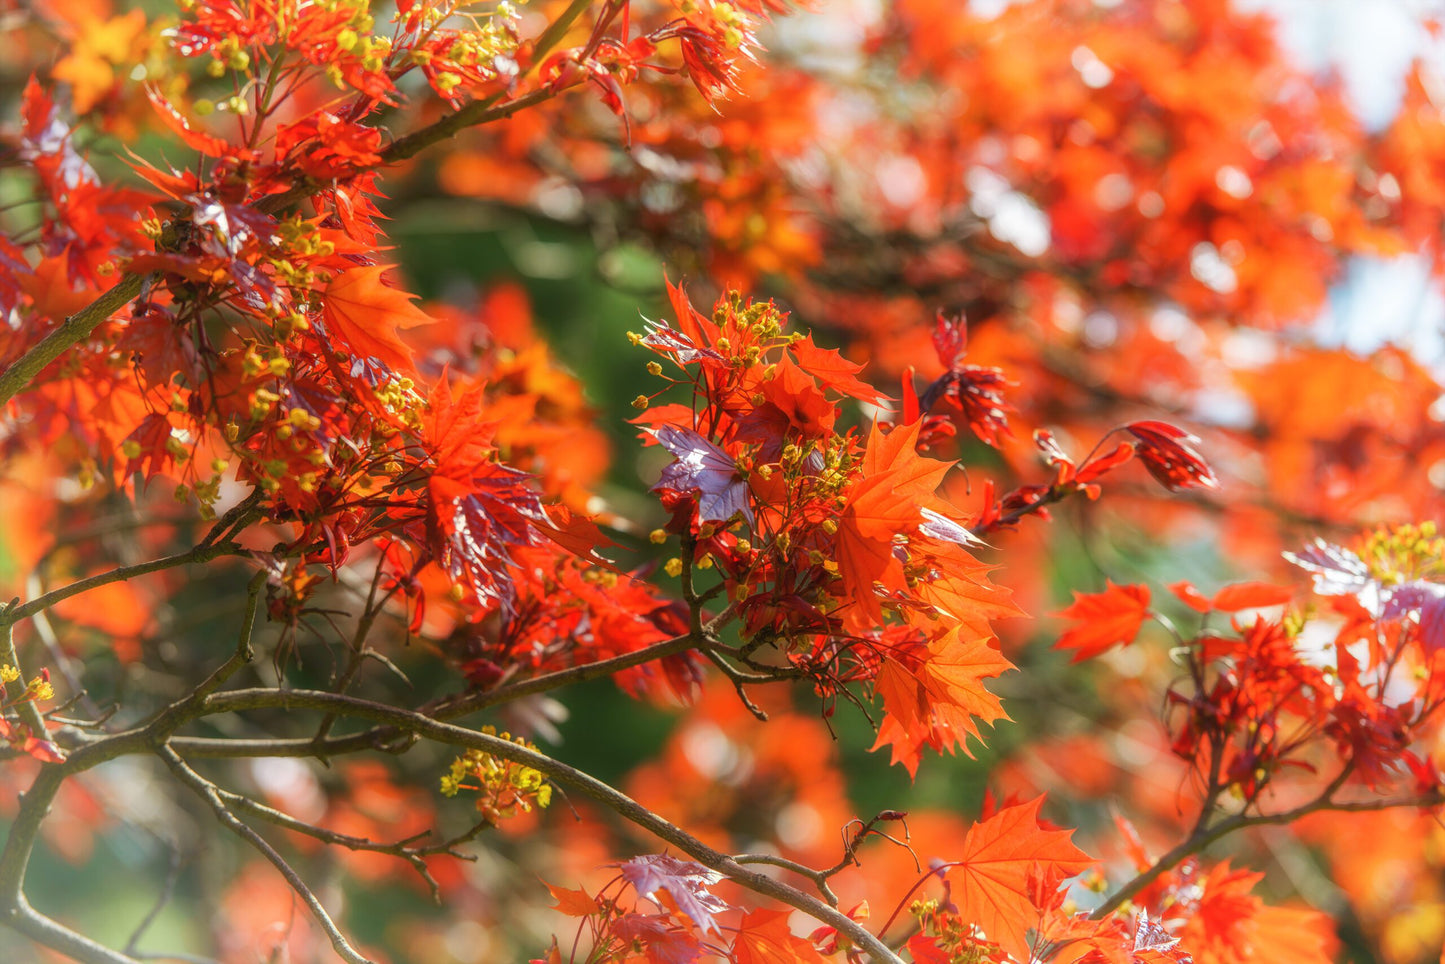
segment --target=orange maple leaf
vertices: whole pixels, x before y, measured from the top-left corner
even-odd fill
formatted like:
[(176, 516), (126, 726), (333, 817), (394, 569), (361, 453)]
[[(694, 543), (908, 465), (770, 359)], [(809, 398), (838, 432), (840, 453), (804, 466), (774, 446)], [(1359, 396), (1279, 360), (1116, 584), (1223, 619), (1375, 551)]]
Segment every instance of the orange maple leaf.
[(1009, 588), (988, 582), (987, 575), (995, 566), (975, 559), (964, 547), (954, 544), (940, 544), (930, 547), (932, 570), (928, 578), (920, 579), (913, 589), (918, 597), (948, 619), (955, 620), (963, 635), (979, 637), (994, 635), (990, 620), (1025, 615), (1013, 601)]
[(1104, 592), (1093, 594), (1075, 593), (1075, 602), (1058, 615), (1083, 622), (1065, 633), (1055, 643), (1056, 648), (1076, 650), (1071, 661), (1076, 662), (1096, 656), (1117, 644), (1127, 644), (1133, 641), (1149, 611), (1150, 591), (1146, 585), (1119, 586), (1109, 581)]
[(338, 274), (328, 283), (323, 294), (324, 315), (334, 334), (353, 352), (379, 361), (395, 370), (413, 371), (412, 350), (396, 334), (397, 330), (432, 323), (433, 319), (411, 303), (412, 296), (404, 291), (387, 285), (382, 280), (383, 274), (391, 268), (387, 265), (373, 265), (349, 269)]
[(855, 377), (863, 366), (847, 360), (836, 350), (821, 348), (815, 344), (810, 334), (788, 346), (800, 367), (817, 378), (826, 386), (870, 404), (878, 404), (888, 401), (887, 397), (872, 386)]
[(1193, 908), (1194, 913), (1176, 933), (1199, 964), (1242, 964), (1246, 961), (1267, 964), (1323, 964), (1332, 960), (1337, 941), (1329, 915), (1305, 908), (1270, 907), (1250, 891), (1265, 875), (1231, 867), (1227, 861), (1213, 868), (1200, 884), (1201, 894)]
[(835, 545), (836, 559), (847, 596), (858, 605), (857, 615), (862, 626), (875, 626), (882, 622), (882, 611), (873, 583), (882, 581), (888, 589), (903, 588), (902, 566), (893, 553), (894, 537), (914, 530), (923, 519), (919, 508), (941, 504), (935, 493), (952, 464), (917, 455), (916, 446), (920, 423), (900, 427), (884, 436), (876, 422), (870, 431), (860, 466), (862, 474), (846, 493), (847, 504), (841, 515)]
[(558, 902), (554, 909), (563, 914), (576, 917), (583, 917), (596, 913), (599, 909), (596, 899), (588, 895), (584, 889), (571, 889), (544, 883), (551, 894)]
[(921, 747), (926, 743), (941, 751), (961, 746), (971, 758), (967, 737), (982, 741), (977, 722), (991, 723), (1008, 718), (998, 697), (987, 690), (983, 682), (1014, 668), (1011, 662), (989, 644), (987, 638), (965, 639), (957, 626), (909, 652), (885, 653), (873, 685), (883, 700), (887, 726), (881, 727), (875, 747), (893, 743), (893, 763), (903, 763), (913, 775), (916, 771)]
[(988, 819), (973, 825), (964, 840), (962, 857), (947, 870), (960, 917), (978, 925), (989, 939), (1019, 960), (1030, 960), (1026, 931), (1039, 923), (1040, 913), (1030, 896), (1030, 874), (1048, 870), (1065, 877), (1083, 872), (1095, 862), (1071, 842), (1072, 830), (1044, 830), (1039, 826), (1038, 813), (1044, 798), (1040, 796), (1032, 801), (1002, 809)]
[(72, 109), (77, 115), (87, 113), (114, 87), (119, 78), (115, 67), (135, 61), (137, 42), (147, 27), (144, 10), (134, 9), (123, 15), (101, 19), (83, 17), (67, 27), (76, 33), (68, 52), (52, 69), (52, 78), (71, 84)]
[(789, 911), (759, 909), (746, 914), (740, 923), (737, 937), (732, 950), (736, 964), (826, 964), (826, 959), (805, 939), (793, 934), (788, 924)]

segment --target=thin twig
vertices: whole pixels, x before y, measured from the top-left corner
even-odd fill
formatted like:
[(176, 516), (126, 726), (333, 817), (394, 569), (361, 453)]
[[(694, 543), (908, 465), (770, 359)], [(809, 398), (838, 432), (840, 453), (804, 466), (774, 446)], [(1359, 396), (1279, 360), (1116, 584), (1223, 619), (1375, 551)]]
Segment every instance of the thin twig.
[(334, 950), (348, 964), (375, 964), (355, 949), (340, 931), (315, 894), (280, 854), (263, 838), (235, 815), (222, 798), (214, 785), (188, 766), (167, 744), (155, 751), (180, 781), (199, 796), (211, 809), (221, 824), (249, 844), (272, 864), (305, 905), (328, 938)]
[(138, 924), (131, 934), (122, 952), (131, 955), (137, 955), (137, 945), (146, 932), (172, 898), (181, 873), (182, 862), (179, 848), (172, 844), (169, 848), (169, 858), (167, 872), (161, 891), (151, 908)]
[(232, 810), (241, 810), (282, 828), (306, 835), (328, 844), (341, 846), (354, 851), (365, 851), (389, 855), (408, 861), (429, 886), (434, 900), (440, 904), (440, 886), (427, 868), (424, 858), (428, 856), (444, 855), (472, 862), (476, 857), (458, 852), (455, 848), (472, 840), (491, 825), (487, 820), (479, 823), (463, 834), (440, 843), (424, 846), (416, 846), (417, 841), (429, 835), (430, 831), (390, 843), (383, 843), (331, 830), (308, 823), (242, 795), (212, 784), (215, 791)]
[(767, 854), (739, 854), (732, 858), (741, 865), (762, 864), (780, 867), (807, 878), (812, 881), (828, 904), (836, 909), (839, 902), (837, 897), (828, 884), (829, 872), (818, 870), (780, 856)]

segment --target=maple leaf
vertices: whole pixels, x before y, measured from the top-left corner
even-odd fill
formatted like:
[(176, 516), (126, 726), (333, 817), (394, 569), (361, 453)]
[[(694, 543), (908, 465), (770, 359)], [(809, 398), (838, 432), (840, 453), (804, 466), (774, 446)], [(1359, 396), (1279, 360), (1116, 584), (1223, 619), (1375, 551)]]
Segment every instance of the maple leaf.
[(68, 82), (71, 86), (72, 108), (76, 114), (86, 114), (115, 86), (117, 79), (116, 66), (135, 61), (133, 50), (147, 25), (144, 10), (137, 9), (106, 20), (90, 17), (80, 19), (78, 34), (73, 40), (68, 54), (54, 65), (51, 76), (56, 80)]
[[(703, 948), (702, 942), (693, 934), (676, 924), (667, 915), (650, 915), (627, 913), (618, 918), (612, 925), (614, 933), (625, 942), (645, 948), (646, 956), (641, 959), (651, 964), (691, 964), (699, 958)], [(636, 957), (628, 957), (629, 961), (637, 961)]]
[(696, 491), (698, 495), (698, 518), (700, 522), (726, 522), (740, 513), (751, 527), (754, 521), (748, 502), (748, 485), (739, 473), (737, 463), (724, 451), (694, 431), (674, 426), (664, 425), (650, 431), (662, 446), (678, 459), (666, 468), (652, 490), (665, 488), (681, 493)]
[(322, 293), (324, 315), (333, 332), (348, 350), (365, 358), (373, 358), (394, 370), (413, 371), (413, 352), (396, 334), (397, 330), (432, 323), (432, 319), (413, 304), (408, 293), (383, 283), (382, 277), (390, 265), (372, 265), (348, 269), (335, 275)]
[(1192, 957), (1180, 948), (1180, 939), (1171, 935), (1158, 921), (1150, 921), (1147, 911), (1141, 911), (1133, 942), (1134, 959), (1142, 964), (1166, 964), (1166, 962), (1178, 962), (1178, 964), (1192, 964)]
[(153, 412), (147, 416), (122, 443), (121, 451), (127, 458), (125, 475), (141, 473), (147, 482), (172, 466), (175, 460), (175, 454), (170, 448), (173, 427), (168, 412)]
[(1055, 644), (1055, 648), (1075, 650), (1071, 662), (1077, 662), (1096, 656), (1117, 644), (1128, 644), (1133, 641), (1149, 611), (1150, 591), (1146, 585), (1118, 586), (1108, 580), (1106, 591), (1094, 594), (1074, 593), (1075, 602), (1058, 615), (1079, 621), (1083, 624), (1064, 633)]
[[(1313, 574), (1314, 590), (1318, 595), (1361, 595), (1374, 586), (1375, 582), (1368, 565), (1358, 554), (1347, 548), (1317, 538), (1300, 553), (1282, 552), (1284, 559)], [(1368, 602), (1362, 600), (1367, 609), (1372, 609)]]
[(963, 546), (951, 542), (928, 547), (927, 559), (931, 571), (913, 587), (916, 596), (939, 614), (956, 623), (965, 636), (984, 637), (994, 635), (990, 620), (1023, 616), (1023, 611), (1013, 602), (1009, 588), (991, 583), (986, 576), (994, 567), (973, 557)]
[(977, 924), (988, 938), (1019, 960), (1030, 960), (1026, 931), (1038, 923), (1039, 913), (1030, 896), (1030, 875), (1048, 871), (1066, 877), (1086, 871), (1095, 861), (1071, 843), (1072, 830), (1043, 830), (1037, 817), (1044, 798), (1040, 796), (1034, 800), (999, 810), (996, 814), (970, 827), (963, 844), (963, 856), (950, 864), (946, 873), (953, 886), (952, 894), (961, 919)]
[(1262, 583), (1240, 583), (1225, 587), (1212, 598), (1212, 608), (1224, 612), (1237, 612), (1241, 610), (1263, 608), (1287, 604), (1293, 596), (1293, 591), (1288, 588)]
[(584, 889), (572, 889), (546, 884), (548, 890), (558, 903), (554, 909), (568, 916), (584, 917), (595, 913), (600, 909), (596, 899), (588, 895)]
[(709, 892), (707, 888), (723, 879), (723, 875), (699, 864), (664, 854), (653, 854), (635, 857), (619, 865), (622, 875), (642, 897), (656, 901), (654, 894), (660, 889), (672, 900), (678, 910), (687, 915), (702, 932), (721, 932), (713, 915), (731, 909), (729, 904)]
[(1182, 581), (1168, 585), (1170, 590), (1187, 606), (1199, 614), (1208, 613), (1212, 608), (1212, 602), (1201, 593), (1190, 583), (1186, 581)]
[(939, 501), (934, 494), (952, 464), (917, 455), (916, 445), (921, 423), (901, 426), (884, 435), (876, 421), (871, 429), (860, 464), (861, 475), (845, 493), (846, 504), (841, 515), (835, 541), (835, 556), (847, 598), (857, 604), (858, 621), (879, 625), (884, 617), (873, 583), (882, 581), (887, 589), (902, 588), (902, 567), (893, 550), (894, 538), (916, 529), (923, 518), (919, 509)]
[(867, 403), (877, 405), (889, 401), (888, 397), (855, 376), (864, 366), (848, 361), (835, 349), (822, 349), (815, 344), (810, 334), (788, 346), (798, 365), (825, 385)]
[(953, 964), (955, 957), (951, 952), (938, 946), (938, 937), (919, 933), (914, 935), (907, 941), (906, 947), (912, 960), (916, 964)]
[(158, 117), (189, 147), (209, 157), (254, 157), (255, 152), (235, 145), (228, 141), (197, 130), (191, 126), (189, 121), (161, 92), (156, 86), (147, 84), (146, 94)]
[(848, 492), (848, 503), (840, 519), (834, 543), (834, 554), (846, 599), (856, 605), (855, 622), (871, 626), (881, 625), (884, 617), (874, 582), (883, 582), (886, 588), (901, 588), (904, 579), (901, 566), (893, 550), (893, 535), (902, 533), (908, 526), (908, 516), (916, 512), (914, 504), (905, 498), (899, 498), (884, 476), (859, 480)]
[(976, 722), (990, 723), (1008, 718), (998, 697), (986, 689), (983, 681), (1013, 669), (1013, 664), (983, 638), (967, 640), (956, 626), (924, 644), (898, 648), (895, 653), (884, 652), (873, 686), (882, 698), (889, 728), (880, 728), (875, 749), (886, 742), (894, 744), (893, 763), (905, 763), (911, 775), (917, 772), (918, 749), (926, 742), (940, 751), (962, 745), (968, 756), (967, 737), (983, 741)]
[(505, 578), (513, 547), (534, 545), (540, 540), (538, 525), (547, 525), (547, 516), (527, 474), (498, 462), (490, 445), (491, 427), (482, 420), (482, 388), (474, 385), (455, 398), (445, 375), (433, 390), (424, 422), (425, 440), (435, 465), (428, 481), (427, 525), (428, 540), (439, 563), (455, 582), (468, 584), (479, 598), (496, 600), (509, 607), (513, 590)]
[(788, 925), (789, 911), (758, 909), (745, 915), (739, 925), (737, 936), (732, 949), (736, 964), (825, 964), (825, 959), (808, 940), (793, 934)]
[(925, 520), (919, 527), (919, 532), (936, 539), (955, 543), (962, 546), (974, 546), (990, 548), (987, 543), (977, 537), (967, 528), (961, 524), (928, 507), (924, 507), (919, 510)]
[(1250, 891), (1264, 877), (1262, 873), (1232, 869), (1227, 861), (1215, 867), (1190, 888), (1199, 895), (1177, 910), (1192, 912), (1177, 933), (1183, 945), (1189, 947), (1198, 964), (1232, 964), (1245, 960), (1262, 964), (1325, 964), (1332, 960), (1336, 940), (1331, 919), (1318, 911), (1296, 908), (1269, 907)]
[(1186, 581), (1170, 584), (1169, 589), (1187, 606), (1201, 614), (1216, 610), (1230, 613), (1287, 604), (1293, 597), (1293, 592), (1290, 588), (1255, 582), (1234, 584), (1223, 588), (1211, 599), (1204, 596), (1191, 584)]
[(0, 739), (9, 743), (13, 749), (19, 750), (43, 762), (50, 763), (63, 763), (66, 759), (64, 752), (52, 741), (34, 736), (24, 724), (13, 725), (4, 719), (0, 719)]

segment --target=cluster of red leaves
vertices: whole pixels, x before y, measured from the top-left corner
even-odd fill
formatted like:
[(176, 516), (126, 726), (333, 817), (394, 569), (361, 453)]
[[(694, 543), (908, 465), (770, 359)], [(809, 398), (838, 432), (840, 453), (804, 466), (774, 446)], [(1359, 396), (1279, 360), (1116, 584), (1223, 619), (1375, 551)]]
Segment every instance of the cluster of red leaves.
[[(1352, 550), (1321, 542), (1290, 559), (1316, 574), (1316, 592), (1325, 598), (1326, 610), (1310, 618), (1284, 610), (1295, 594), (1289, 588), (1257, 583), (1229, 586), (1208, 599), (1186, 582), (1171, 587), (1178, 599), (1198, 616), (1201, 629), (1191, 638), (1178, 639), (1187, 677), (1168, 689), (1168, 702), (1175, 708), (1173, 753), (1192, 764), (1212, 794), (1225, 791), (1252, 807), (1285, 767), (1316, 773), (1328, 758), (1329, 777), (1342, 785), (1349, 779), (1378, 792), (1404, 787), (1428, 804), (1441, 794), (1442, 780), (1427, 751), (1420, 755), (1420, 742), (1438, 728), (1437, 712), (1445, 698), (1441, 643), (1445, 636), (1445, 590), (1424, 576), (1435, 573), (1437, 550), (1432, 528), (1407, 526), (1375, 534), (1366, 544), (1366, 560)], [(1110, 585), (1103, 593), (1082, 595), (1062, 615), (1080, 623), (1057, 640), (1077, 661), (1133, 641), (1150, 612), (1148, 587)], [(1232, 631), (1222, 632), (1207, 625), (1210, 613), (1230, 614)], [(1281, 611), (1270, 619), (1259, 611)]]
[[(1111, 960), (1140, 964), (1234, 964), (1245, 961), (1322, 964), (1333, 960), (1338, 945), (1329, 916), (1306, 908), (1269, 906), (1251, 892), (1265, 875), (1232, 868), (1226, 860), (1207, 868), (1192, 858), (1159, 876), (1134, 899), (1141, 911), (1135, 931), (1132, 956), (1112, 958), (1105, 954), (1083, 959), (1093, 964)], [(1122, 820), (1118, 829), (1131, 843), (1130, 856), (1140, 869), (1154, 863)]]
[[(136, 303), (101, 326), (96, 337), (49, 368), (6, 412), (26, 429), (4, 436), (9, 455), (43, 447), (78, 470), (85, 485), (108, 476), (124, 487), (167, 478), (206, 509), (235, 498), (223, 494), (233, 479), (256, 487), (268, 518), (293, 525), (267, 592), (271, 616), (296, 627), (326, 582), (318, 573), (385, 549), (391, 592), (405, 595), (421, 630), (427, 599), (464, 603), (448, 620), (433, 606), (430, 628), (453, 636), (448, 650), (477, 686), (628, 652), (685, 631), (673, 607), (644, 585), (607, 569), (591, 550), (601, 536), (573, 511), (584, 506), (608, 456), (574, 379), (553, 364), (515, 296), (491, 298), (477, 319), (450, 312), (445, 333), (404, 342), (398, 332), (432, 323), (378, 261), (374, 175), (359, 172), (378, 161), (379, 131), (340, 117), (365, 115), (363, 99), (348, 111), (317, 110), (288, 122), (260, 116), (242, 144), (202, 133), (153, 89), (150, 99), (161, 121), (204, 159), (183, 173), (140, 166), (161, 197), (101, 187), (45, 91), (34, 80), (26, 89), (22, 155), (47, 200), (39, 264), (7, 240), (0, 276), (4, 310), (25, 321), (0, 333), (0, 361), (16, 359), (64, 317), (93, 300), (122, 268), (154, 278)], [(197, 4), (179, 41), (242, 70), (240, 51), (274, 58), (283, 79), (333, 62), (322, 51), (299, 67), (289, 46), (304, 34), (296, 23), (267, 21), (259, 8)], [(678, 657), (621, 678), (634, 691), (690, 693), (697, 668)], [(315, 216), (280, 218), (265, 210), (265, 200), (307, 176), (329, 178), (314, 196)], [(560, 498), (567, 504), (544, 510), (544, 497)]]
[[(933, 878), (943, 881), (945, 899), (914, 906), (914, 913), (929, 920), (906, 948), (915, 961), (991, 960), (1028, 960), (1031, 931), (1042, 944), (1051, 942), (1050, 927), (1069, 932), (1068, 942), (1087, 940), (1101, 947), (1122, 946), (1122, 929), (1111, 923), (1093, 923), (1063, 910), (1062, 880), (1091, 867), (1093, 860), (1069, 842), (1070, 833), (1041, 825), (1038, 814), (1042, 798), (986, 813), (966, 834), (953, 860), (938, 864), (918, 881), (919, 886)], [(844, 952), (853, 960), (847, 940), (830, 927), (818, 928), (807, 939), (791, 933), (784, 911), (743, 911), (719, 898), (711, 889), (723, 876), (698, 865), (660, 854), (627, 861), (617, 879), (597, 894), (551, 887), (562, 913), (584, 919), (596, 961), (628, 960), (629, 946), (640, 961), (696, 961), (704, 951), (740, 964), (767, 961), (816, 963)], [(642, 913), (635, 906), (619, 902), (618, 883), (657, 906), (659, 913)], [(972, 923), (971, 934), (988, 934), (988, 939), (953, 939), (959, 921)], [(856, 922), (869, 918), (866, 901), (848, 912)], [(555, 944), (550, 961), (563, 961)], [(881, 925), (886, 933), (898, 913)]]
[[(1259, 498), (1306, 515), (1354, 524), (1430, 514), (1433, 491), (1420, 467), (1445, 455), (1439, 424), (1424, 417), (1438, 380), (1393, 349), (1367, 359), (1308, 349), (1241, 337), (1238, 328), (1273, 329), (1310, 322), (1351, 256), (1439, 250), (1435, 241), (1445, 125), (1424, 64), (1411, 71), (1401, 112), (1388, 130), (1371, 135), (1353, 119), (1336, 84), (1291, 66), (1268, 19), (1215, 0), (1100, 6), (1068, 0), (1015, 4), (987, 14), (960, 3), (908, 0), (871, 19), (841, 14), (870, 70), (844, 85), (824, 69), (774, 68), (741, 77), (748, 100), (727, 104), (721, 116), (682, 98), (667, 76), (647, 75), (630, 89), (629, 131), (575, 113), (476, 137), (473, 150), (447, 159), (443, 187), (554, 211), (556, 175), (563, 173), (587, 201), (564, 216), (604, 210), (607, 224), (649, 239), (683, 270), (744, 287), (760, 276), (782, 282), (806, 321), (851, 329), (885, 370), (916, 366), (933, 385), (939, 425), (965, 425), (1020, 467), (1033, 458), (1026, 439), (1040, 425), (1086, 439), (1120, 423), (1120, 404), (1174, 410), (1195, 426), (1217, 420), (1237, 446), (1227, 468), (1260, 487)], [(982, 337), (968, 370), (926, 360), (928, 328), (939, 304), (966, 311)], [(1225, 507), (1235, 552), (1273, 554), (1243, 498)], [(1008, 445), (997, 366), (1030, 388), (1018, 402), (1022, 445)], [(1314, 404), (1344, 380), (1356, 386), (1346, 404)], [(1144, 466), (1177, 483), (1181, 461), (1165, 459)], [(1040, 225), (1038, 238), (1015, 236), (1021, 209)], [(549, 168), (546, 157), (567, 157), (566, 171)]]
[[(1135, 899), (1132, 911), (1096, 918), (1081, 910), (1063, 883), (1092, 868), (1095, 861), (1071, 843), (1070, 834), (1040, 819), (1041, 798), (997, 807), (989, 800), (978, 821), (950, 841), (951, 859), (932, 861), (899, 905), (878, 930), (885, 936), (912, 917), (914, 927), (902, 930), (900, 951), (919, 964), (1008, 964), (1024, 960), (1068, 964), (1240, 964), (1249, 961), (1325, 963), (1336, 945), (1327, 915), (1311, 910), (1268, 907), (1251, 891), (1264, 875), (1232, 870), (1227, 862), (1206, 869), (1193, 859), (1156, 877)], [(827, 926), (804, 937), (791, 930), (785, 912), (746, 909), (721, 896), (727, 885), (719, 873), (670, 855), (645, 855), (619, 864), (619, 873), (593, 893), (584, 888), (549, 887), (559, 912), (578, 921), (570, 951), (556, 941), (543, 961), (559, 964), (584, 954), (591, 961), (683, 962), (710, 959), (738, 962), (818, 962), (838, 958), (859, 959), (847, 940)], [(1122, 819), (1117, 826), (1139, 871), (1152, 866), (1132, 827)], [(872, 913), (866, 900), (848, 910), (853, 921), (868, 922)], [(937, 896), (914, 897), (928, 884)]]
[(837, 428), (838, 400), (846, 395), (875, 404), (882, 396), (855, 376), (859, 368), (805, 337), (784, 332), (785, 318), (772, 303), (750, 303), (733, 294), (718, 302), (710, 319), (695, 310), (678, 287), (672, 289), (677, 328), (656, 322), (636, 340), (679, 369), (681, 376), (668, 379), (691, 390), (690, 401), (651, 406), (638, 420), (674, 458), (655, 487), (672, 516), (666, 530), (681, 537), (692, 567), (715, 569), (740, 620), (747, 655), (774, 653), (791, 673), (811, 680), (831, 700), (847, 682), (869, 681), (885, 702), (880, 744), (894, 744), (895, 759), (915, 768), (922, 745), (950, 749), (978, 732), (975, 721), (992, 722), (1004, 712), (982, 683), (1010, 666), (991, 644), (990, 619), (1017, 612), (967, 547), (977, 542), (959, 511), (936, 494), (950, 465), (918, 455), (918, 422), (886, 432), (876, 422), (865, 439)]
[[(743, 913), (735, 926), (721, 924), (719, 917), (739, 910), (716, 896), (709, 888), (723, 879), (721, 874), (689, 861), (662, 854), (636, 857), (619, 865), (619, 874), (601, 892), (590, 896), (585, 890), (549, 886), (561, 913), (579, 919), (578, 939), (584, 929), (588, 932), (590, 949), (588, 960), (600, 962), (686, 962), (700, 960), (703, 955), (737, 964), (794, 961), (804, 964), (820, 964), (825, 960), (810, 941), (792, 934), (786, 911), (759, 909)], [(566, 959), (555, 939), (546, 957), (534, 959), (533, 964), (561, 964)], [(655, 911), (641, 905), (638, 901), (647, 901)], [(574, 941), (572, 961), (579, 945)]]

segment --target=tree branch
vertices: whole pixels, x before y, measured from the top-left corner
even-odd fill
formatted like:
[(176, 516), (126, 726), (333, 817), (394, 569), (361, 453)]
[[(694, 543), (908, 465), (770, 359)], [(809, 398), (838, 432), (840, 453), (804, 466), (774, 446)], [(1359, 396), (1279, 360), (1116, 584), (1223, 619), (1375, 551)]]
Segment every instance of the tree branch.
[(1237, 814), (1207, 828), (1201, 828), (1120, 889), (1089, 915), (1097, 920), (1108, 916), (1163, 874), (1212, 843), (1236, 831), (1249, 827), (1288, 824), (1312, 813), (1324, 811), (1343, 812), (1367, 812), (1406, 807), (1423, 807), (1438, 806), (1445, 802), (1445, 788), (1437, 788), (1433, 794), (1407, 798), (1392, 798), (1338, 803), (1331, 798), (1342, 781), (1338, 778), (1314, 800), (1289, 810), (1273, 814)]
[(154, 275), (127, 274), (109, 289), (84, 308), (69, 316), (43, 339), (32, 347), (0, 373), (0, 407), (28, 386), (43, 369), (71, 347), (85, 339), (104, 321), (139, 295), (145, 285)]
[(64, 926), (33, 909), (22, 895), (18, 899), (18, 903), (7, 910), (8, 923), (15, 930), (36, 943), (66, 955), (83, 964), (141, 964), (139, 959), (113, 950)]
[(210, 807), (221, 824), (253, 847), (273, 865), (307, 907), (330, 941), (334, 950), (348, 964), (375, 964), (355, 950), (339, 930), (317, 897), (281, 855), (263, 838), (236, 816), (219, 794), (215, 785), (190, 768), (168, 745), (158, 748), (156, 752), (181, 782), (194, 792)]
[(828, 878), (839, 870), (818, 870), (789, 859), (779, 856), (767, 854), (740, 854), (733, 857), (736, 862), (743, 865), (756, 864), (775, 866), (787, 870), (811, 880), (829, 905), (836, 908), (838, 904), (838, 898), (828, 885)]
[(200, 544), (185, 552), (129, 566), (118, 567), (55, 589), (16, 607), (6, 614), (6, 618), (17, 621), (50, 608), (68, 598), (108, 584), (183, 565), (204, 563), (225, 555), (242, 555), (245, 551), (231, 541), (212, 545)]
[(48, 739), (48, 731), (41, 712), (33, 699), (24, 699), (28, 678), (20, 662), (14, 643), (13, 626), (19, 617), (15, 613), (19, 610), (14, 602), (0, 608), (0, 664), (14, 667), (19, 674), (17, 678), (4, 684), (3, 690), (7, 702), (13, 702), (21, 720), (36, 739)]
[(383, 843), (334, 831), (305, 822), (247, 797), (212, 784), (215, 793), (233, 810), (239, 809), (282, 828), (306, 835), (327, 844), (341, 846), (354, 851), (366, 851), (393, 856), (408, 861), (430, 887), (434, 899), (440, 904), (440, 885), (430, 873), (423, 858), (428, 856), (445, 855), (464, 860), (475, 860), (475, 857), (457, 852), (456, 847), (472, 840), (491, 824), (485, 821), (476, 825), (466, 833), (440, 843), (426, 846), (415, 846), (417, 841), (429, 835), (430, 831), (392, 843)]
[(787, 904), (836, 929), (877, 962), (903, 964), (887, 946), (859, 924), (818, 899), (764, 875), (749, 870), (729, 856), (710, 847), (601, 780), (543, 754), (510, 741), (432, 719), (413, 712), (348, 696), (316, 691), (283, 691), (256, 689), (214, 694), (204, 701), (207, 714), (274, 707), (335, 712), (397, 727), (438, 743), (475, 749), (535, 769), (555, 782), (592, 799), (703, 864), (755, 892)]
[[(434, 700), (411, 712), (431, 720), (448, 721), (527, 696), (606, 676), (628, 668), (695, 648), (692, 636), (684, 635), (609, 659), (556, 671), (492, 690), (467, 693)], [(393, 751), (398, 738), (409, 734), (402, 729), (388, 724), (345, 736), (321, 738), (222, 738), (170, 736), (175, 726), (164, 729), (173, 748), (191, 758), (330, 757), (368, 750)], [(95, 749), (123, 736), (137, 742), (123, 752), (142, 752), (146, 747), (140, 729), (112, 736), (99, 736), (72, 730), (64, 732), (65, 745)], [(286, 691), (264, 689), (253, 692), (272, 693), (285, 700)], [(145, 727), (154, 727), (154, 720)]]

